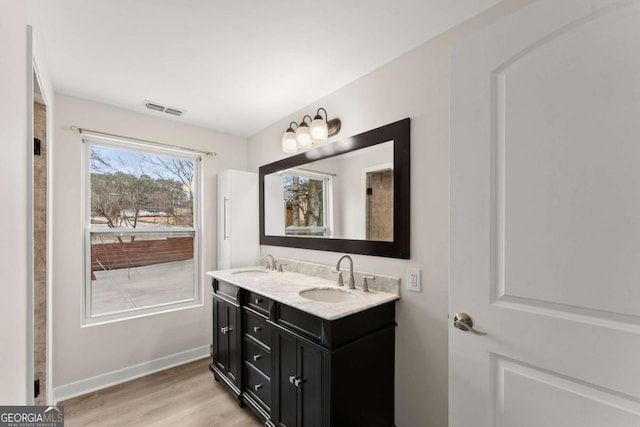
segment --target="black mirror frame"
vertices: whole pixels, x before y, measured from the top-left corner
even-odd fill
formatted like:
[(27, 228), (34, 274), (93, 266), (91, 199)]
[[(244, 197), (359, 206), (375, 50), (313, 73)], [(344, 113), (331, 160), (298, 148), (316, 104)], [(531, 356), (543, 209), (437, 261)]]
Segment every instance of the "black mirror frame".
[[(318, 147), (303, 153), (259, 167), (259, 204), (260, 226), (260, 245), (266, 245), (349, 253), (406, 259), (410, 259), (410, 118), (402, 120), (356, 135), (347, 139)], [(346, 239), (310, 237), (265, 236), (264, 201), (264, 177), (269, 174), (295, 167), (309, 162), (331, 157), (389, 141), (394, 141), (394, 240), (390, 242)]]

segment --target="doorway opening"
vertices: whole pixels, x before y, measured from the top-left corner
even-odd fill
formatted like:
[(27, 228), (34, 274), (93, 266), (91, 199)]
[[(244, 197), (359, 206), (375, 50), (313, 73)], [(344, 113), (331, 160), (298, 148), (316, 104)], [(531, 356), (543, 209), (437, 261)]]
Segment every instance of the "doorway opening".
[(366, 214), (365, 227), (365, 234), (366, 240), (383, 241), (393, 241), (393, 168), (386, 167), (382, 169), (366, 171), (366, 195), (365, 210)]
[(34, 352), (33, 356), (34, 366), (34, 396), (36, 405), (45, 405), (47, 401), (47, 288), (48, 267), (47, 262), (47, 230), (48, 220), (47, 216), (48, 206), (47, 194), (48, 190), (47, 143), (48, 139), (47, 130), (47, 106), (35, 71), (33, 77), (33, 164), (33, 250), (34, 286), (33, 299), (34, 321)]

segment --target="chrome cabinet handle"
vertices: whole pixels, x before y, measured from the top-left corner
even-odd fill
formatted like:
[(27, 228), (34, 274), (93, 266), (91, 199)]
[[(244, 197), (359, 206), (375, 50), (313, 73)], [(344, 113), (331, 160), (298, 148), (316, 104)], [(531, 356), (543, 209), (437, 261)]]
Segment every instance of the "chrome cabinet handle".
[(486, 336), (487, 333), (479, 331), (473, 328), (473, 322), (470, 316), (464, 312), (460, 312), (455, 314), (454, 319), (453, 326), (465, 332), (470, 332), (476, 335), (482, 336)]
[(229, 332), (230, 329), (227, 327), (222, 327), (220, 330), (220, 332), (223, 334), (227, 334), (225, 333)]
[(290, 376), (289, 378), (289, 382), (295, 386), (295, 387), (299, 387), (302, 382), (303, 381), (299, 378), (295, 376)]
[(258, 384), (254, 386), (254, 390), (257, 391), (264, 386), (262, 384)]
[(255, 300), (255, 304), (259, 304), (263, 302), (263, 299), (259, 298), (256, 298)]
[(259, 332), (262, 328), (258, 326), (254, 326), (253, 329), (254, 332)]
[(230, 200), (229, 198), (225, 197), (224, 196), (223, 203), (223, 240), (227, 240), (230, 236), (228, 235), (227, 228), (227, 205)]
[(262, 356), (261, 354), (255, 354), (257, 355), (253, 355), (253, 360), (255, 361), (259, 360)]

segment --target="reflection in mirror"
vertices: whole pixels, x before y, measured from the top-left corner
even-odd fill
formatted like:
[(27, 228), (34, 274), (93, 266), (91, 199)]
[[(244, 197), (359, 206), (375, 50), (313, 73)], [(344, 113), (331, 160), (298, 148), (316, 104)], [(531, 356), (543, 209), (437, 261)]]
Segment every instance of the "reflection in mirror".
[(315, 236), (328, 237), (332, 235), (330, 223), (331, 211), (326, 209), (331, 205), (332, 174), (321, 172), (310, 171), (303, 169), (292, 168), (278, 173), (265, 176), (265, 201), (266, 205), (265, 216), (267, 235), (290, 236)]
[(406, 118), (333, 143), (321, 145), (311, 150), (259, 167), (260, 244), (410, 259), (410, 119)]
[(272, 236), (298, 236), (383, 241), (393, 241), (393, 140), (380, 144), (328, 158), (311, 162), (304, 165), (269, 174), (264, 176), (265, 234)]

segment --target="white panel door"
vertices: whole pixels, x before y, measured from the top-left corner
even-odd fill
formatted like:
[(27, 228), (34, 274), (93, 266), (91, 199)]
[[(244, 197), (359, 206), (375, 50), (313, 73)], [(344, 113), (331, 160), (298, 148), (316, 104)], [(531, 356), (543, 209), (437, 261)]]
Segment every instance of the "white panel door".
[[(477, 426), (530, 427), (640, 427), (640, 1), (576, 0), (538, 1), (454, 46), (451, 57), (451, 170), (450, 347), (450, 427)], [(485, 337), (453, 327), (455, 313), (467, 312)]]

